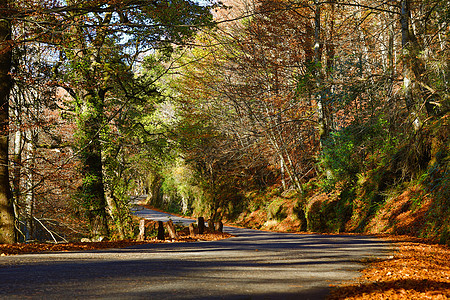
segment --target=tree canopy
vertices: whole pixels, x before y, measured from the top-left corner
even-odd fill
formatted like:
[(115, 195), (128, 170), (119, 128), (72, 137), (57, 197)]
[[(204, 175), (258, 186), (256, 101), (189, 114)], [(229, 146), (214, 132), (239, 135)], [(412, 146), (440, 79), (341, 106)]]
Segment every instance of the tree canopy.
[[(49, 206), (60, 221), (70, 215), (83, 221), (91, 236), (130, 237), (134, 234), (127, 209), (130, 194), (147, 194), (151, 204), (187, 214), (206, 215), (213, 220), (244, 220), (250, 215), (261, 214), (258, 226), (286, 222), (300, 230), (323, 231), (380, 231), (375, 224), (385, 222), (387, 230), (411, 230), (394, 222), (404, 209), (412, 215), (426, 206), (426, 220), (417, 231), (422, 235), (447, 239), (450, 229), (448, 194), (449, 32), (449, 9), (444, 0), (382, 1), (231, 0), (205, 4), (185, 0), (0, 1), (0, 121), (2, 135), (0, 141), (0, 204), (5, 209), (0, 212), (0, 243), (32, 238), (33, 218), (44, 219)], [(413, 194), (401, 210), (390, 209), (403, 193)], [(50, 194), (56, 194), (58, 200), (50, 201)]]

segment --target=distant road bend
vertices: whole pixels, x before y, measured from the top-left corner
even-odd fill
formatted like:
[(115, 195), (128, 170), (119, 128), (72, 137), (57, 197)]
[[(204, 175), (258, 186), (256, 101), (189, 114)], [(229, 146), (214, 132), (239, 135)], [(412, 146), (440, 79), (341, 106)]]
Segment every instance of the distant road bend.
[[(330, 291), (330, 285), (357, 278), (363, 265), (359, 262), (364, 258), (387, 257), (391, 255), (392, 247), (389, 243), (372, 237), (360, 236), (276, 233), (230, 227), (223, 230), (237, 236), (226, 240), (210, 242), (150, 244), (123, 249), (81, 252), (60, 252), (0, 257), (0, 299), (186, 299), (324, 299)], [(136, 215), (163, 220), (169, 215), (141, 208), (136, 208)], [(170, 216), (173, 221), (194, 222), (191, 220)]]

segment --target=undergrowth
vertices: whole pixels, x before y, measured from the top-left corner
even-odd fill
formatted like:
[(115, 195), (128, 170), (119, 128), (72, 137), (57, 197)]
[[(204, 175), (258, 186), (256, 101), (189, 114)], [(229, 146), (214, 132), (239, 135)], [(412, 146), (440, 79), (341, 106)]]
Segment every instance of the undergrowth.
[[(333, 173), (332, 177), (315, 178), (305, 184), (303, 193), (284, 193), (278, 188), (273, 187), (265, 190), (249, 192), (243, 200), (241, 213), (231, 220), (243, 225), (258, 228), (279, 230), (290, 224), (295, 227), (289, 231), (327, 232), (332, 233), (346, 232), (403, 234), (431, 239), (446, 244), (450, 244), (450, 195), (448, 123), (449, 116), (444, 116), (423, 128), (420, 133), (413, 133), (408, 136), (388, 134), (382, 147), (375, 147), (372, 142), (383, 142), (381, 137), (372, 138), (367, 135), (385, 132), (384, 122), (375, 123), (369, 133), (352, 136), (357, 130), (351, 128), (340, 134), (332, 135), (333, 145), (339, 148), (335, 153), (332, 149), (325, 153), (322, 163), (328, 161), (327, 166)], [(365, 153), (360, 149), (372, 147), (371, 151)], [(401, 141), (400, 136), (406, 137)], [(336, 156), (341, 159), (333, 160)]]

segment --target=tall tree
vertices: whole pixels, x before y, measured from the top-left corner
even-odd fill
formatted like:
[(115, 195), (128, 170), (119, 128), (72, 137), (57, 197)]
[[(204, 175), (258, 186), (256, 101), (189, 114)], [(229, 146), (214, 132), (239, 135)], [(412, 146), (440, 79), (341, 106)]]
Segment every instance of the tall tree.
[[(208, 24), (210, 20), (209, 8), (190, 1), (181, 0), (173, 1), (111, 1), (107, 0), (97, 1), (73, 1), (62, 3), (58, 1), (36, 1), (12, 3), (8, 1), (0, 1), (1, 37), (1, 60), (2, 82), (1, 99), (2, 149), (1, 180), (2, 204), (0, 212), (5, 229), (5, 236), (11, 236), (13, 214), (9, 192), (7, 143), (8, 100), (11, 83), (9, 74), (11, 70), (11, 51), (13, 46), (38, 40), (43, 45), (56, 45), (60, 52), (66, 54), (59, 57), (63, 60), (69, 59), (71, 63), (63, 65), (65, 69), (72, 67), (73, 74), (78, 74), (78, 79), (72, 82), (72, 92), (79, 102), (80, 121), (80, 153), (83, 158), (86, 177), (83, 187), (87, 210), (92, 212), (91, 223), (94, 234), (107, 234), (107, 229), (105, 221), (100, 137), (101, 129), (106, 126), (103, 112), (105, 95), (110, 89), (108, 78), (115, 66), (127, 64), (125, 75), (131, 76), (130, 70), (136, 66), (141, 53), (156, 48), (164, 48), (169, 52), (175, 45), (184, 43), (198, 27)], [(11, 39), (11, 23), (19, 26), (24, 25), (13, 42)], [(55, 55), (54, 62), (62, 66)], [(63, 84), (69, 91), (71, 85)], [(4, 239), (9, 243), (15, 238)], [(61, 75), (65, 72), (56, 68)], [(109, 64), (104, 58), (109, 56)], [(115, 43), (122, 47), (115, 47)]]
[(309, 71), (306, 65), (311, 64), (312, 56), (313, 37), (308, 35), (313, 27), (309, 21), (310, 12), (306, 7), (290, 8), (287, 1), (255, 1), (252, 13), (255, 15), (244, 22), (232, 22), (222, 25), (217, 32), (202, 37), (197, 40), (205, 45), (203, 50), (195, 49), (191, 58), (194, 62), (185, 68), (183, 83), (178, 85), (186, 99), (191, 98), (192, 104), (202, 108), (200, 112), (189, 107), (187, 111), (210, 116), (236, 149), (227, 152), (230, 157), (237, 157), (239, 152), (243, 152), (254, 158), (254, 165), (260, 157), (261, 166), (271, 164), (281, 172), (280, 180), (286, 188), (294, 188), (302, 192), (301, 178), (312, 169), (312, 158), (316, 150), (314, 113), (310, 106), (310, 96), (296, 88), (297, 79)]
[[(115, 116), (106, 117), (107, 101), (122, 96), (122, 107), (138, 96), (129, 88), (133, 78), (132, 69), (135, 63), (132, 59), (139, 58), (140, 53), (157, 48), (169, 55), (174, 44), (184, 43), (195, 30), (195, 26), (208, 20), (208, 11), (189, 1), (167, 1), (136, 3), (132, 2), (121, 5), (109, 4), (94, 14), (82, 13), (76, 10), (69, 12), (70, 18), (75, 21), (67, 32), (66, 45), (63, 50), (67, 56), (72, 73), (71, 82), (75, 95), (78, 111), (78, 148), (82, 162), (83, 184), (80, 192), (81, 202), (87, 211), (87, 216), (90, 222), (93, 235), (107, 235), (106, 209), (107, 205), (104, 192), (103, 166), (101, 137), (108, 123)], [(73, 1), (68, 4), (83, 9), (84, 2)], [(92, 24), (94, 27), (84, 27), (84, 24)], [(115, 46), (122, 43), (122, 49)]]
[(15, 241), (14, 220), (12, 197), (10, 190), (8, 161), (9, 111), (9, 98), (11, 87), (11, 79), (10, 75), (12, 51), (13, 44), (11, 38), (11, 21), (8, 17), (7, 11), (9, 10), (11, 4), (9, 0), (2, 0), (0, 3), (0, 243), (12, 243)]

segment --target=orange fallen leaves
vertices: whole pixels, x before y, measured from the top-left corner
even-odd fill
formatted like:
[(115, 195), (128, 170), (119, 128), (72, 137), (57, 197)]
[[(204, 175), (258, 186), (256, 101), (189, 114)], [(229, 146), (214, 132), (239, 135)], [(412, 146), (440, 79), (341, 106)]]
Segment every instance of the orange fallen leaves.
[(92, 250), (112, 248), (121, 248), (136, 245), (143, 244), (146, 242), (138, 242), (130, 240), (123, 240), (121, 241), (112, 241), (100, 242), (84, 243), (80, 242), (70, 243), (61, 243), (57, 244), (49, 243), (27, 243), (5, 244), (0, 244), (0, 252), (2, 256), (15, 254), (19, 254), (39, 252), (67, 251), (73, 251)]
[(415, 240), (406, 241), (399, 238), (389, 238), (397, 246), (398, 250), (396, 254), (390, 259), (377, 260), (370, 263), (367, 269), (362, 271), (362, 276), (357, 282), (341, 286), (335, 289), (332, 293), (329, 299), (446, 299), (450, 298), (450, 250), (447, 246), (429, 244)]
[(231, 234), (221, 233), (206, 233), (201, 235), (195, 235), (194, 237), (182, 236), (177, 240), (172, 240), (160, 241), (155, 239), (151, 239), (143, 241), (128, 240), (112, 241), (94, 242), (84, 243), (80, 242), (55, 244), (51, 243), (27, 243), (5, 244), (0, 244), (0, 256), (12, 255), (29, 253), (61, 251), (76, 251), (95, 250), (115, 248), (121, 248), (138, 245), (153, 243), (176, 242), (214, 241), (231, 237)]

